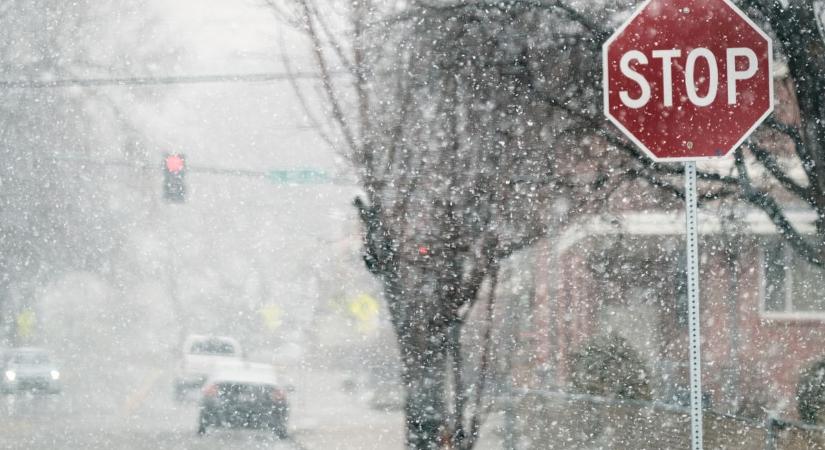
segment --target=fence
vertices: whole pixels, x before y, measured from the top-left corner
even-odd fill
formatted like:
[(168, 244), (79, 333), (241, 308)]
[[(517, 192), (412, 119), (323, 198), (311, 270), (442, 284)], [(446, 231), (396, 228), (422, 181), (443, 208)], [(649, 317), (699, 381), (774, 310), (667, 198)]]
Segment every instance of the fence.
[[(523, 390), (514, 395), (511, 413), (515, 415), (516, 426), (514, 444), (519, 450), (528, 449), (690, 449), (690, 420), (687, 407), (649, 401), (619, 400), (596, 396), (555, 391)], [(704, 447), (708, 449), (777, 449), (790, 450), (825, 449), (825, 428), (777, 418), (771, 415), (763, 422), (705, 410), (704, 419)]]

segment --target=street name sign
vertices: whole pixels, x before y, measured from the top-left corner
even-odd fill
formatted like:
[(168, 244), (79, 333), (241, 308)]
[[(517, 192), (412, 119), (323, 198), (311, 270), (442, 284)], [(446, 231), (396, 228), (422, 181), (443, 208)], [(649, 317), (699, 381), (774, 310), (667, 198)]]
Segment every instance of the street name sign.
[(274, 183), (294, 184), (314, 184), (330, 182), (330, 177), (328, 173), (322, 170), (316, 169), (293, 169), (289, 170), (272, 170), (267, 173), (267, 177)]

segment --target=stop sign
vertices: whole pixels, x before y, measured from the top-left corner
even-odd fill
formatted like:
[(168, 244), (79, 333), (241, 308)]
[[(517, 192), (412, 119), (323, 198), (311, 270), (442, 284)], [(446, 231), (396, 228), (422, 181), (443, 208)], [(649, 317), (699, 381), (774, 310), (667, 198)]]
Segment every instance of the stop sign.
[(725, 156), (742, 142), (773, 110), (772, 50), (770, 38), (728, 0), (647, 0), (603, 45), (604, 106), (607, 117), (655, 161), (683, 161)]

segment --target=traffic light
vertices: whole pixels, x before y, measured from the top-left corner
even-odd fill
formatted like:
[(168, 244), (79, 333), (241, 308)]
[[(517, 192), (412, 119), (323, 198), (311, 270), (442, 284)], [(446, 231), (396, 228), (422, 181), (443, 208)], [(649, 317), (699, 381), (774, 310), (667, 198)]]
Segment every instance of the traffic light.
[(185, 201), (186, 187), (184, 177), (186, 171), (185, 156), (177, 153), (169, 154), (167, 153), (164, 157), (162, 168), (164, 175), (163, 189), (164, 197), (168, 201), (181, 203)]

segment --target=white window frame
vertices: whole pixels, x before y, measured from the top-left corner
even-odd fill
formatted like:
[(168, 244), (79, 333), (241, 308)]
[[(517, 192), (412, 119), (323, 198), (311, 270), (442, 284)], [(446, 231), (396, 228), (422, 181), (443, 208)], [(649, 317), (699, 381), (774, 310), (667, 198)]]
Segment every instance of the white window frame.
[[(784, 303), (785, 307), (783, 311), (771, 311), (766, 309), (767, 291), (767, 276), (766, 272), (767, 262), (767, 258), (765, 246), (761, 245), (759, 251), (759, 278), (760, 282), (759, 299), (759, 313), (762, 319), (771, 320), (802, 321), (825, 321), (825, 310), (821, 311), (799, 311), (793, 310), (792, 299), (793, 271), (785, 271), (784, 291), (785, 297)], [(783, 255), (786, 259), (790, 256), (792, 258), (796, 256), (791, 253), (794, 251), (785, 244), (783, 247)]]

